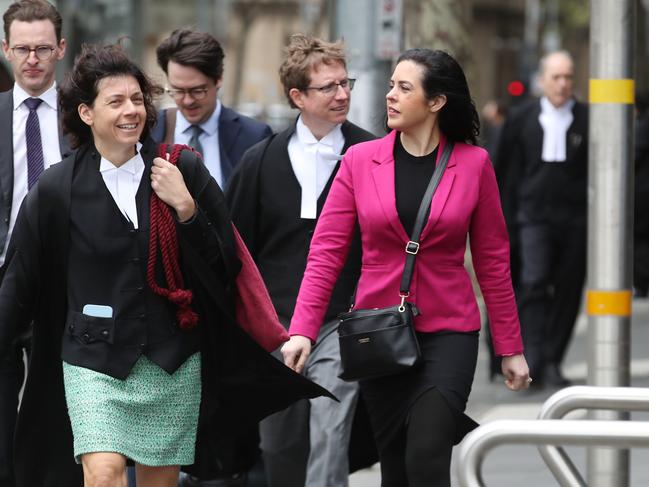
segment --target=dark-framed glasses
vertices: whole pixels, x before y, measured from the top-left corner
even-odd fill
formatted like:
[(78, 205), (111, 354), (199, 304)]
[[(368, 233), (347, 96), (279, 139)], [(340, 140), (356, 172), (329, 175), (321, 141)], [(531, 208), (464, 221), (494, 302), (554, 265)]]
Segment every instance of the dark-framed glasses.
[(183, 89), (173, 88), (169, 88), (165, 90), (174, 100), (181, 100), (186, 96), (184, 95), (189, 95), (192, 99), (196, 100), (200, 100), (204, 99), (207, 95), (209, 89), (204, 87), (196, 87), (198, 88)]
[(326, 96), (333, 96), (337, 91), (339, 86), (346, 91), (350, 91), (353, 89), (356, 79), (351, 78), (347, 78), (337, 82), (332, 82), (323, 86), (309, 86), (304, 89), (309, 90), (313, 90), (317, 91)]
[(38, 47), (33, 48), (26, 46), (15, 46), (11, 48), (12, 53), (16, 58), (21, 59), (28, 58), (32, 51), (40, 61), (45, 61), (51, 58), (56, 48), (48, 45), (36, 46)]

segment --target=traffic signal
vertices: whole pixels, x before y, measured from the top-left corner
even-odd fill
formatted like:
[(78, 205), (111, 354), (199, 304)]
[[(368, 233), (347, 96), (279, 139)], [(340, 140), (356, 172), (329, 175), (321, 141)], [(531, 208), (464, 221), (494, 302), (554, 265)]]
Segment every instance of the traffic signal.
[(510, 96), (515, 97), (522, 97), (525, 93), (525, 86), (521, 81), (517, 80), (512, 80), (514, 81), (510, 81), (507, 87), (507, 90)]

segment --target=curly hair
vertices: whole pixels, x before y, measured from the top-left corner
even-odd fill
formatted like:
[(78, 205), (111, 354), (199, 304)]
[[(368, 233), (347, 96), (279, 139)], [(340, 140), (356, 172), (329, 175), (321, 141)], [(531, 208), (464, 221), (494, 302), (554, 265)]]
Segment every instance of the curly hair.
[(61, 114), (63, 132), (69, 135), (72, 147), (76, 148), (92, 140), (92, 133), (90, 127), (79, 117), (78, 108), (81, 104), (92, 106), (98, 94), (98, 84), (102, 79), (115, 76), (132, 76), (137, 80), (142, 91), (147, 116), (141, 138), (146, 138), (156, 121), (156, 110), (153, 102), (154, 97), (162, 93), (162, 88), (151, 81), (137, 65), (129, 58), (120, 45), (94, 45), (84, 44), (80, 53), (75, 59), (73, 68), (67, 75), (60, 88), (59, 95), (59, 107)]
[(439, 95), (444, 95), (447, 100), (439, 114), (439, 125), (441, 131), (450, 141), (476, 143), (480, 130), (480, 120), (474, 102), (471, 97), (466, 77), (459, 63), (450, 55), (444, 51), (421, 48), (414, 48), (406, 51), (399, 56), (397, 64), (403, 61), (412, 61), (423, 68), (422, 86), (426, 94), (426, 98), (430, 100)]
[(167, 74), (169, 60), (181, 65), (195, 68), (216, 82), (222, 78), (223, 70), (224, 52), (220, 44), (212, 35), (186, 29), (174, 30), (171, 35), (160, 44), (156, 50), (157, 62), (161, 69)]
[(295, 88), (301, 91), (307, 88), (311, 81), (310, 76), (311, 69), (321, 64), (329, 65), (340, 62), (346, 69), (346, 60), (343, 41), (339, 41), (331, 43), (305, 34), (295, 34), (290, 37), (290, 42), (286, 49), (287, 56), (280, 67), (279, 73), (285, 94), (292, 108), (297, 108), (289, 94), (290, 90)]

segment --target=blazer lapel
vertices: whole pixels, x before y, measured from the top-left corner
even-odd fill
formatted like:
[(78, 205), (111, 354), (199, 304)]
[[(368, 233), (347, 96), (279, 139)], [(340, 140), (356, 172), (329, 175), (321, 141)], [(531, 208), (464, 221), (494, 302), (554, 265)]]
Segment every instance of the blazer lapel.
[(13, 121), (13, 89), (4, 93), (0, 94), (0, 128), (3, 132), (3, 142), (0, 146), (0, 185), (2, 200), (5, 208), (10, 210), (13, 196), (13, 137), (12, 133)]
[(59, 137), (59, 146), (61, 154), (61, 158), (64, 159), (71, 154), (72, 150), (67, 137), (63, 135), (62, 127), (59, 119), (59, 125), (58, 129)]
[(566, 162), (571, 161), (580, 148), (583, 143), (585, 143), (585, 139), (584, 134), (586, 133), (587, 119), (584, 115), (584, 111), (580, 107), (579, 103), (575, 101), (573, 108), (573, 121), (566, 134)]
[[(456, 159), (453, 151), (450, 156), (445, 171), (433, 196), (430, 208), (428, 220), (425, 225), (420, 238), (421, 241), (431, 232), (439, 219), (451, 191), (455, 176), (455, 171)], [(438, 164), (446, 144), (446, 138), (442, 135), (440, 140), (436, 163)]]
[(400, 239), (406, 241), (409, 239), (399, 218), (396, 208), (395, 182), (393, 149), (397, 132), (393, 130), (389, 135), (382, 139), (381, 143), (373, 157), (374, 162), (377, 164), (372, 171), (372, 176), (376, 189), (379, 202), (388, 221)]
[(224, 106), (222, 106), (219, 122), (218, 133), (219, 131), (219, 141), (220, 157), (224, 180), (225, 180), (232, 170), (232, 164), (230, 155), (239, 133), (241, 129), (241, 125), (235, 112)]

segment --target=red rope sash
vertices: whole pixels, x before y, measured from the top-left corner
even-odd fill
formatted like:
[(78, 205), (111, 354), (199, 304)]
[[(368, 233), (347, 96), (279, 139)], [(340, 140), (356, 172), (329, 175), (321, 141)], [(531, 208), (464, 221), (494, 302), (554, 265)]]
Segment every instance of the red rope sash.
[[(183, 289), (184, 285), (183, 279), (179, 264), (179, 251), (175, 220), (168, 206), (152, 190), (150, 201), (150, 228), (149, 251), (147, 266), (147, 282), (154, 293), (167, 299), (177, 307), (176, 316), (179, 327), (184, 330), (188, 330), (196, 326), (198, 322), (198, 316), (191, 307), (193, 293), (187, 289)], [(155, 280), (155, 267), (159, 248), (165, 277), (168, 288), (164, 288), (158, 285)], [(177, 166), (182, 150), (194, 150), (187, 146), (176, 144), (171, 147), (169, 161)], [(168, 144), (160, 144), (158, 152), (159, 157), (166, 158)]]

